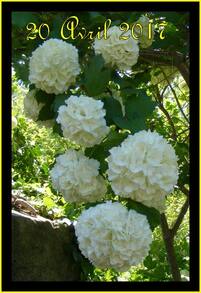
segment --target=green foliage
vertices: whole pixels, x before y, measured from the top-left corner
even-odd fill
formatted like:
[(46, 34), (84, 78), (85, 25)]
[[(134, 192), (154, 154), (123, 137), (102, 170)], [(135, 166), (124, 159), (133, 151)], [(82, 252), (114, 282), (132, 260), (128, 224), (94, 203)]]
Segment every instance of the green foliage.
[(189, 147), (188, 143), (184, 142), (177, 142), (175, 145), (175, 150), (177, 155), (179, 159), (178, 161), (180, 166), (180, 171), (179, 182), (178, 180), (179, 185), (183, 186), (186, 184), (190, 185), (189, 184), (189, 160), (188, 156), (189, 152)]
[(120, 128), (129, 130), (133, 134), (141, 130), (146, 129), (146, 121), (152, 113), (155, 107), (156, 103), (151, 100), (151, 98), (141, 91), (135, 95), (131, 96), (126, 96), (125, 101), (126, 99), (125, 106), (125, 116), (123, 116), (122, 109), (120, 103), (115, 99), (111, 97), (104, 99), (104, 106), (107, 111), (106, 115), (106, 119), (109, 124), (115, 124)]
[(89, 158), (93, 158), (99, 161), (100, 163), (100, 173), (103, 174), (104, 174), (108, 167), (106, 160), (106, 159), (109, 155), (110, 154), (109, 151), (112, 147), (118, 146), (127, 136), (127, 134), (126, 133), (118, 132), (114, 130), (111, 129), (111, 130), (106, 139), (102, 140), (104, 141), (98, 145), (95, 146), (90, 148), (86, 148), (85, 153), (85, 155), (89, 157)]
[[(28, 77), (29, 73), (28, 64), (29, 61), (28, 58), (24, 55), (20, 56), (15, 56), (13, 59), (13, 63), (15, 70), (16, 74), (18, 77), (18, 78), (22, 80), (25, 85), (27, 85), (29, 84)], [(20, 61), (22, 62), (19, 62), (18, 58), (20, 58)]]
[[(47, 129), (31, 121), (24, 116), (23, 110), (23, 98), (27, 91), (27, 85), (31, 91), (36, 86), (30, 85), (28, 80), (29, 70), (29, 58), (34, 50), (43, 42), (38, 36), (33, 40), (27, 40), (26, 25), (30, 22), (35, 22), (37, 27), (42, 23), (48, 23), (50, 27), (50, 33), (49, 38), (60, 38), (60, 28), (65, 19), (74, 14), (74, 12), (63, 12), (34, 13), (26, 12), (15, 12), (12, 16), (12, 65), (15, 71), (12, 86), (12, 114), (19, 120), (16, 128), (12, 130), (12, 165), (13, 191), (28, 199), (42, 216), (52, 219), (66, 217), (72, 221), (76, 220), (83, 210), (99, 203), (82, 204), (78, 205), (66, 202), (63, 197), (52, 188), (49, 175), (49, 171), (55, 162), (55, 157), (70, 148), (78, 149), (80, 147), (63, 138), (60, 125), (56, 123), (58, 109), (71, 94), (81, 94), (88, 95), (103, 101), (106, 112), (106, 122), (110, 129), (108, 136), (98, 145), (85, 149), (85, 155), (100, 161), (100, 172), (106, 180), (107, 160), (111, 148), (117, 146), (129, 135), (144, 129), (154, 130), (164, 136), (175, 149), (177, 156), (180, 171), (178, 185), (189, 188), (189, 90), (178, 70), (174, 75), (169, 84), (165, 87), (159, 84), (153, 85), (151, 81), (151, 73), (154, 68), (159, 74), (163, 73), (160, 64), (171, 60), (167, 55), (161, 53), (159, 65), (149, 62), (140, 57), (138, 62), (130, 71), (122, 73), (113, 68), (106, 66), (101, 55), (94, 56), (92, 52), (92, 40), (67, 40), (79, 49), (79, 57), (82, 70), (82, 74), (68, 91), (60, 95), (51, 95), (37, 89), (36, 102), (44, 104), (37, 119), (42, 121), (53, 119), (55, 123), (51, 129)], [(132, 268), (127, 272), (121, 274), (111, 270), (101, 270), (92, 266), (87, 259), (81, 255), (76, 242), (71, 248), (74, 260), (80, 263), (82, 279), (90, 281), (168, 281), (172, 280), (160, 227), (160, 213), (153, 208), (149, 208), (140, 203), (115, 197), (108, 181), (108, 189), (106, 199), (119, 200), (129, 208), (146, 215), (153, 232), (153, 241), (150, 252), (143, 264)], [(184, 60), (188, 55), (188, 14), (175, 12), (149, 12), (148, 15), (154, 20), (155, 26), (154, 42), (149, 50), (154, 53), (154, 48), (159, 52), (182, 52)], [(80, 20), (80, 27), (84, 26), (89, 30), (96, 30), (108, 18), (112, 18), (112, 25), (118, 25), (124, 21), (132, 24), (141, 16), (142, 12), (94, 12), (76, 12)], [(188, 280), (189, 262), (189, 251), (188, 234), (189, 226), (187, 214), (175, 239), (175, 248), (178, 264), (181, 271), (183, 280)], [(173, 224), (185, 199), (181, 193), (175, 191), (172, 195), (167, 197), (167, 214), (169, 225)], [(160, 39), (160, 22), (165, 22), (165, 40)], [(118, 91), (122, 100), (122, 104), (115, 97), (114, 90)], [(125, 108), (125, 115), (121, 109)]]
[[(167, 262), (165, 245), (164, 244), (160, 227), (157, 227), (153, 233), (153, 241), (151, 247), (150, 253), (146, 258), (143, 264), (138, 266), (137, 268), (131, 268), (130, 273), (129, 280), (142, 281), (159, 281), (157, 280), (166, 281), (171, 281), (172, 278), (169, 266)], [(184, 282), (189, 280), (189, 230), (189, 214), (187, 213), (181, 226), (177, 234), (177, 236), (174, 242), (174, 246), (177, 259), (179, 267), (181, 271), (182, 279)], [(183, 202), (186, 198), (180, 193), (175, 193), (167, 197), (167, 215), (169, 224), (172, 226), (182, 206)]]
[(61, 105), (65, 105), (65, 100), (67, 100), (67, 95), (63, 94), (59, 94), (61, 95), (56, 95), (52, 104), (52, 108), (55, 114), (56, 113), (57, 113), (58, 110)]
[(159, 225), (160, 225), (160, 215), (159, 211), (158, 211), (154, 208), (148, 207), (138, 202), (133, 201), (129, 199), (127, 199), (127, 204), (125, 205), (129, 208), (127, 209), (132, 209), (138, 212), (147, 216), (148, 221), (150, 225), (151, 230), (152, 230)]
[(13, 25), (18, 27), (20, 28), (24, 28), (29, 22), (33, 22), (37, 21), (37, 14), (35, 13), (36, 14), (29, 12), (13, 12), (12, 15), (12, 23)]
[(151, 115), (155, 107), (156, 103), (151, 100), (151, 97), (147, 96), (146, 92), (142, 90), (139, 90), (135, 96), (135, 91), (132, 96), (126, 96), (125, 109), (125, 115), (124, 117), (115, 115), (114, 121), (117, 125), (123, 129), (127, 129), (131, 131), (132, 134), (141, 130), (146, 129), (146, 122), (147, 118)]
[(110, 69), (104, 67), (104, 61), (101, 55), (98, 55), (91, 58), (90, 59), (89, 64), (85, 66), (84, 73), (84, 86), (86, 89), (87, 94), (90, 96), (96, 96), (100, 94), (105, 91), (106, 88), (110, 79)]
[(35, 93), (35, 97), (38, 103), (49, 103), (51, 104), (54, 99), (55, 95), (51, 94), (47, 94), (47, 93), (41, 90), (37, 90), (36, 95)]

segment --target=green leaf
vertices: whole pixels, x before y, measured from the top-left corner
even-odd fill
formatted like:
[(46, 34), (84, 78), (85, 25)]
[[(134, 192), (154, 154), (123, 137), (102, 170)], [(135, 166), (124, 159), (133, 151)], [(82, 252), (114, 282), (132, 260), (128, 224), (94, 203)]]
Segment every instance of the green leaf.
[(49, 173), (50, 166), (47, 164), (45, 163), (41, 165), (41, 169), (44, 173), (46, 175), (50, 174)]
[(51, 39), (52, 38), (58, 38), (60, 34), (61, 28), (64, 21), (64, 20), (60, 15), (56, 15), (58, 16), (54, 17), (52, 24), (53, 27), (52, 28), (50, 32)]
[(104, 172), (108, 169), (108, 165), (105, 159), (110, 155), (109, 150), (113, 147), (117, 146), (126, 138), (128, 134), (124, 133), (119, 133), (113, 130), (111, 130), (109, 134), (105, 140), (100, 144), (90, 148), (86, 148), (85, 153), (85, 155), (89, 157), (89, 158), (93, 158), (99, 161), (100, 163), (100, 170), (101, 174), (106, 173)]
[(104, 61), (101, 55), (93, 56), (89, 63), (89, 65), (85, 67), (84, 76), (84, 85), (88, 94), (92, 96), (96, 96), (104, 92), (107, 86), (110, 79), (111, 73), (110, 69), (104, 67)]
[(148, 221), (150, 225), (151, 230), (153, 231), (155, 227), (159, 226), (160, 224), (160, 215), (159, 211), (154, 208), (145, 206), (141, 203), (134, 201), (130, 199), (127, 199), (127, 203), (126, 205), (128, 209), (132, 209), (142, 214), (147, 216)]
[(29, 91), (34, 90), (36, 88), (34, 84), (30, 84), (29, 87)]
[(31, 22), (35, 23), (37, 21), (37, 17), (34, 13), (28, 12), (13, 12), (12, 15), (12, 24), (18, 27), (26, 29), (26, 25)]
[(43, 204), (48, 208), (46, 209), (50, 209), (56, 206), (56, 203), (49, 197), (44, 197), (43, 200)]
[(42, 108), (39, 113), (38, 120), (43, 121), (49, 120), (54, 118), (54, 113), (51, 109), (51, 104), (45, 104)]
[(114, 76), (114, 82), (118, 83), (121, 89), (121, 91), (125, 91), (126, 90), (131, 94), (135, 92), (138, 87), (142, 88), (142, 84), (144, 87), (150, 80), (151, 79), (150, 75), (150, 71), (147, 67), (143, 72), (139, 72), (134, 75), (135, 76), (130, 77), (126, 77), (122, 78), (122, 77), (115, 73)]
[(103, 14), (99, 12), (91, 11), (90, 13), (89, 11), (90, 20), (92, 25), (97, 27), (97, 24), (101, 24), (102, 25), (106, 19), (106, 18)]
[(105, 117), (107, 124), (107, 125), (111, 125), (115, 123), (114, 119), (117, 115), (118, 118), (119, 116), (123, 118), (121, 106), (119, 102), (115, 99), (111, 97), (106, 97), (108, 98), (103, 99), (104, 107), (106, 111), (106, 115)]
[(54, 99), (55, 95), (53, 94), (48, 94), (45, 92), (41, 90), (38, 90), (35, 95), (35, 97), (38, 103), (52, 103), (52, 102)]
[(53, 133), (56, 133), (60, 135), (61, 136), (63, 136), (63, 132), (61, 128), (61, 125), (57, 123), (55, 123), (55, 125), (53, 127)]
[(179, 176), (178, 183), (181, 185), (189, 184), (189, 162), (188, 164), (189, 156), (189, 146), (187, 143), (183, 143), (177, 142), (175, 145), (175, 150), (178, 157), (179, 172)]
[(140, 117), (138, 118), (130, 118), (126, 117), (126, 116), (122, 118), (117, 116), (117, 117), (114, 118), (115, 123), (120, 127), (123, 129), (127, 129), (131, 131), (131, 133), (134, 133), (138, 131), (142, 130), (146, 128), (145, 121), (144, 119)]
[(24, 55), (22, 56), (20, 56), (19, 59), (18, 59), (14, 57), (13, 60), (13, 66), (15, 70), (17, 78), (22, 80), (26, 86), (27, 85), (29, 84), (29, 78), (28, 80), (29, 72), (29, 59)]
[(56, 95), (52, 104), (52, 110), (56, 113), (57, 113), (59, 108), (61, 105), (65, 105), (65, 101), (68, 97), (64, 94), (58, 94), (60, 95)]
[(123, 129), (127, 129), (134, 133), (141, 130), (146, 129), (146, 121), (150, 116), (155, 108), (156, 104), (151, 98), (151, 97), (147, 95), (145, 91), (143, 90), (132, 89), (132, 95), (127, 93), (125, 89), (121, 93), (124, 100), (125, 110), (125, 116), (123, 116), (121, 106), (119, 102), (115, 99), (111, 97), (106, 98), (103, 100), (104, 104), (104, 108), (106, 109), (106, 117), (107, 125), (116, 124), (119, 128)]
[(100, 145), (95, 145), (94, 147), (90, 148), (86, 148), (85, 151), (85, 155), (90, 158), (93, 158), (99, 161), (100, 163), (100, 172), (101, 174), (105, 173), (105, 172), (108, 168), (107, 161), (106, 163), (105, 159), (108, 155), (108, 153), (104, 148), (102, 144), (98, 144)]
[(156, 264), (155, 260), (154, 262), (151, 256), (149, 254), (145, 259), (143, 263), (145, 267), (149, 269), (150, 270), (155, 268)]

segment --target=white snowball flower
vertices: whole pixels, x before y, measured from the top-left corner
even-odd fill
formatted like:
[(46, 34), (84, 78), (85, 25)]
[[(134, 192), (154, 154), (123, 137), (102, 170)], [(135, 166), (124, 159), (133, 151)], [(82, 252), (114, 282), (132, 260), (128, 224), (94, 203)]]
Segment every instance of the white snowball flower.
[(137, 24), (141, 24), (142, 28), (142, 34), (140, 28), (136, 26), (135, 28), (135, 32), (140, 35), (139, 39), (140, 47), (145, 48), (150, 47), (152, 45), (154, 37), (154, 26), (152, 23), (151, 30), (151, 37), (149, 40), (149, 18), (144, 15), (142, 15), (138, 20), (136, 23)]
[(74, 83), (77, 76), (80, 72), (80, 68), (78, 60), (78, 50), (72, 45), (62, 40), (56, 39), (49, 39), (37, 48), (32, 54), (30, 59), (29, 68), (30, 72), (29, 77), (30, 82), (36, 85), (36, 87), (48, 93), (52, 93), (57, 94), (64, 93), (68, 88), (68, 87)]
[(177, 182), (178, 176), (178, 172), (177, 157), (173, 148), (165, 139), (156, 132), (144, 131), (140, 131), (124, 140), (120, 146), (112, 148), (110, 151), (110, 155), (108, 158), (108, 164), (109, 168), (107, 172), (113, 191), (118, 195), (122, 197), (130, 198), (150, 207), (153, 207), (157, 209), (161, 212), (163, 212), (165, 207), (165, 196), (172, 191), (174, 186)]
[(64, 154), (57, 156), (56, 163), (50, 173), (53, 185), (53, 187), (61, 193), (64, 197), (66, 201), (71, 202), (75, 202), (79, 203), (84, 202), (93, 202), (101, 199), (105, 195), (106, 191), (106, 186), (105, 182), (103, 178), (98, 171), (100, 164), (97, 160), (87, 158), (81, 151), (69, 150)]
[(13, 115), (12, 118), (12, 128), (13, 130), (16, 126), (17, 128), (17, 120)]
[(42, 103), (38, 103), (36, 99), (35, 100), (35, 95), (37, 91), (38, 90), (34, 89), (30, 91), (29, 91), (25, 97), (24, 100), (24, 112), (26, 116), (34, 121), (37, 121), (39, 113), (42, 108), (44, 104)]
[(111, 64), (111, 66), (117, 66), (119, 70), (121, 70), (125, 71), (131, 69), (131, 67), (137, 63), (138, 58), (139, 54), (139, 50), (138, 41), (133, 39), (131, 35), (131, 31), (129, 30), (126, 34), (125, 32), (124, 36), (131, 36), (126, 40), (121, 40), (119, 39), (122, 33), (122, 32), (119, 27), (115, 26), (114, 26), (108, 29), (108, 38), (106, 41), (104, 38), (100, 39), (100, 40), (96, 38), (94, 44), (95, 55), (96, 54), (101, 54), (104, 59), (106, 64)]
[(63, 105), (59, 107), (58, 113), (57, 122), (61, 124), (61, 129), (62, 127), (64, 137), (68, 138), (76, 143), (85, 147), (90, 147), (100, 143), (104, 137), (108, 134), (110, 128), (106, 126), (106, 122), (104, 117), (106, 113), (103, 107), (103, 102), (83, 95), (79, 96), (80, 97), (71, 95), (65, 102), (67, 106)]
[(146, 216), (140, 214), (133, 210), (128, 211), (123, 205), (117, 202), (107, 202), (95, 206), (83, 211), (79, 217), (75, 226), (75, 231), (78, 241), (79, 247), (83, 255), (91, 261), (93, 265), (102, 269), (113, 268), (119, 271), (127, 271), (130, 267), (140, 264), (148, 254), (151, 242), (152, 242), (152, 234)]
[(38, 121), (39, 111), (40, 113), (40, 111), (44, 105), (43, 103), (38, 103), (35, 97), (37, 91), (35, 88), (27, 93), (24, 99), (24, 112), (27, 118), (29, 118), (36, 122), (39, 126), (52, 127), (54, 122), (51, 118), (50, 120)]

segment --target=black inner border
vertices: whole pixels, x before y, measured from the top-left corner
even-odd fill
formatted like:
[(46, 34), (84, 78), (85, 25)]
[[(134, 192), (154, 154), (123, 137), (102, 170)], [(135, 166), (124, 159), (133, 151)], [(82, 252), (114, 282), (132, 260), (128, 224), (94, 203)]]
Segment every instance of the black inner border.
[[(5, 291), (199, 291), (199, 192), (199, 162), (198, 158), (199, 154), (199, 51), (199, 2), (193, 2), (115, 2), (41, 2), (10, 2), (2, 2), (2, 290)], [(85, 282), (15, 282), (11, 280), (11, 185), (11, 43), (11, 13), (15, 11), (65, 11), (70, 11), (174, 11), (189, 12), (190, 16), (190, 119), (190, 220), (190, 232), (190, 282)]]

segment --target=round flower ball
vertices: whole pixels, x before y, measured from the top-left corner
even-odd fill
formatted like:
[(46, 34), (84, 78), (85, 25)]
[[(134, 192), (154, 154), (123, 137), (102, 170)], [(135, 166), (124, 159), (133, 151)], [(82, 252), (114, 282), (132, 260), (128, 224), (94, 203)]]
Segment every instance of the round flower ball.
[(124, 33), (124, 36), (128, 36), (130, 37), (126, 40), (121, 40), (120, 37), (122, 34), (122, 32), (119, 27), (115, 26), (114, 26), (108, 29), (108, 39), (105, 40), (104, 38), (100, 39), (100, 40), (96, 38), (94, 44), (95, 55), (100, 54), (101, 54), (106, 64), (110, 64), (111, 66), (115, 66), (120, 70), (125, 71), (131, 69), (131, 67), (137, 63), (139, 55), (139, 50), (138, 41), (133, 39), (131, 36), (131, 32), (129, 29), (127, 33)]
[(27, 93), (24, 99), (24, 112), (26, 116), (26, 117), (32, 119), (35, 123), (36, 121), (39, 126), (44, 126), (49, 127), (53, 126), (54, 121), (50, 119), (51, 120), (46, 120), (42, 121), (38, 120), (38, 117), (41, 109), (43, 108), (44, 104), (42, 103), (38, 103), (35, 97), (37, 91), (35, 88)]
[(39, 114), (39, 113), (42, 108), (44, 104), (42, 103), (38, 103), (35, 97), (37, 91), (38, 90), (34, 89), (30, 91), (29, 91), (26, 95), (24, 99), (24, 112), (28, 119), (29, 118), (33, 120), (33, 121), (37, 121)]
[(94, 202), (101, 199), (105, 194), (107, 190), (105, 182), (103, 176), (99, 175), (99, 171), (100, 163), (96, 160), (87, 158), (81, 151), (69, 150), (65, 153), (57, 157), (56, 162), (53, 168), (50, 172), (51, 180), (52, 178), (53, 187), (61, 193), (66, 201), (79, 203), (86, 202)]
[(109, 167), (107, 172), (110, 183), (111, 181), (111, 186), (116, 195), (123, 197), (130, 198), (143, 204), (157, 209), (161, 212), (163, 212), (165, 208), (165, 196), (173, 191), (174, 186), (177, 182), (178, 178), (178, 172), (177, 157), (173, 148), (165, 139), (156, 132), (146, 131), (143, 130), (133, 135), (128, 136), (121, 144), (120, 146), (112, 148), (110, 151), (110, 156), (107, 158)]
[(151, 27), (151, 37), (149, 40), (149, 25), (150, 21), (149, 18), (144, 15), (142, 15), (138, 20), (136, 23), (137, 24), (141, 24), (142, 28), (142, 32), (140, 28), (136, 26), (135, 29), (135, 31), (138, 35), (139, 33), (139, 43), (141, 48), (147, 48), (151, 46), (153, 42), (154, 36), (154, 26), (152, 22)]
[(62, 40), (56, 39), (49, 39), (37, 48), (32, 54), (29, 65), (29, 79), (31, 83), (35, 84), (36, 87), (48, 93), (60, 94), (65, 92), (71, 84), (72, 85), (75, 81), (77, 76), (80, 72), (80, 68), (78, 60), (78, 50), (72, 45)]
[(71, 95), (65, 102), (68, 105), (63, 105), (59, 107), (58, 112), (57, 122), (61, 124), (61, 127), (63, 131), (63, 136), (69, 139), (82, 146), (86, 147), (90, 147), (100, 143), (106, 136), (109, 132), (109, 127), (106, 126), (106, 122), (104, 117), (106, 113), (103, 107), (103, 102), (84, 95), (78, 96), (80, 97)]
[(128, 211), (126, 207), (117, 202), (106, 202), (95, 206), (83, 211), (79, 217), (75, 226), (75, 233), (77, 237), (80, 250), (85, 257), (88, 258), (93, 265), (101, 269), (112, 268), (120, 272), (127, 271), (131, 266), (135, 266), (142, 262), (148, 254), (152, 240), (152, 234), (146, 216), (140, 214), (133, 210)]

